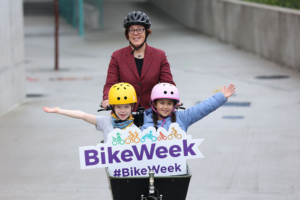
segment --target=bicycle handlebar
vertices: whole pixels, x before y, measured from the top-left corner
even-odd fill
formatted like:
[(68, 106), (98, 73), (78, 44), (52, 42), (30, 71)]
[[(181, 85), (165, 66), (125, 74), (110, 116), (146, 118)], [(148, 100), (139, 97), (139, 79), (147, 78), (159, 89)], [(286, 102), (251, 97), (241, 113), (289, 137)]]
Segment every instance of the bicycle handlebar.
[(112, 109), (110, 108), (112, 107), (108, 106), (105, 108), (102, 107), (102, 105), (101, 105), (101, 109), (97, 110), (97, 112), (104, 111), (110, 111)]
[[(97, 112), (106, 111), (111, 111), (111, 107), (109, 106), (108, 106), (105, 108), (104, 109), (101, 105), (102, 108), (98, 110), (97, 111)], [(187, 108), (183, 107), (183, 103), (182, 102), (182, 106), (176, 107), (176, 109), (181, 109), (185, 110)], [(132, 112), (132, 114), (135, 114), (133, 115), (140, 113), (138, 112)]]

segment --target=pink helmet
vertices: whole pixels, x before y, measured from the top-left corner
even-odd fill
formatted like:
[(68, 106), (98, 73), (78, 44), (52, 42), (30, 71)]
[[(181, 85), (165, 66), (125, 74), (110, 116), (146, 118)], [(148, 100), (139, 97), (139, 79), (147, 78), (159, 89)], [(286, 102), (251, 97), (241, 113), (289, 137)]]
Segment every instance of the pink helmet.
[(178, 89), (173, 85), (169, 83), (157, 83), (153, 88), (151, 94), (151, 101), (153, 101), (157, 99), (172, 99), (178, 101), (180, 101), (180, 98)]
[[(171, 99), (176, 101), (179, 102), (180, 100), (179, 92), (177, 88), (173, 85), (169, 83), (157, 83), (153, 88), (151, 94), (151, 107), (153, 111), (163, 118), (162, 127), (164, 125), (166, 118), (161, 116), (153, 106), (153, 101), (157, 99)], [(175, 104), (173, 108), (173, 109), (173, 110), (170, 114), (169, 116), (171, 116), (173, 112), (174, 114), (176, 103)]]

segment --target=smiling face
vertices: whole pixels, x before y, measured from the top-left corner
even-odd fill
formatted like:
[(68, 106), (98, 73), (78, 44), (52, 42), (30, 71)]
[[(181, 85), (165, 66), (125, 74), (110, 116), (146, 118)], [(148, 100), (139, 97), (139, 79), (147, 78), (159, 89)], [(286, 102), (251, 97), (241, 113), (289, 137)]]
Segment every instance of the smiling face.
[[(146, 33), (145, 28), (143, 26), (139, 25), (134, 25), (130, 26), (128, 30), (129, 30), (128, 34), (129, 38), (130, 41), (133, 46), (138, 47), (143, 44), (144, 40), (145, 42)], [(132, 29), (136, 30), (140, 29), (144, 29), (145, 30), (141, 33), (140, 34), (136, 31), (134, 31), (131, 35), (130, 30), (134, 30)]]
[(154, 102), (154, 106), (159, 114), (164, 117), (168, 117), (172, 112), (174, 107), (174, 101), (170, 99), (159, 99), (155, 101)]
[(132, 111), (133, 106), (131, 105), (133, 104), (123, 104), (119, 105), (114, 105), (114, 109), (115, 113), (121, 121), (122, 120), (126, 120), (130, 115)]

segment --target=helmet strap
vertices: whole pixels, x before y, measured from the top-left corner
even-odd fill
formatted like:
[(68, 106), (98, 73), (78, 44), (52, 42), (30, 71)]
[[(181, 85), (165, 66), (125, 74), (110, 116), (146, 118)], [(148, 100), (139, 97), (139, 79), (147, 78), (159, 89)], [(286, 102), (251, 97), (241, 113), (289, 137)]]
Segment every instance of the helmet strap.
[(145, 40), (142, 44), (141, 46), (140, 44), (140, 46), (136, 48), (137, 47), (133, 46), (131, 42), (129, 40), (130, 45), (134, 48), (132, 52), (130, 53), (132, 54), (137, 50), (141, 48), (144, 44), (146, 42), (146, 38)]

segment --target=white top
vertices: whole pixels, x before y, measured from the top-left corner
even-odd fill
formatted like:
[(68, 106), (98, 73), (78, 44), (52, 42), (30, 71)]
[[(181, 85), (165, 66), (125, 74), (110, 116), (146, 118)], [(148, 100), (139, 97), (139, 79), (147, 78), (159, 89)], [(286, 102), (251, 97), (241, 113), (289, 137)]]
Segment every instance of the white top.
[[(108, 134), (114, 129), (112, 123), (112, 117), (110, 116), (96, 116), (96, 123), (97, 121), (96, 129), (103, 132), (103, 137), (104, 143), (106, 143), (108, 138)], [(137, 127), (134, 123), (129, 127)]]

